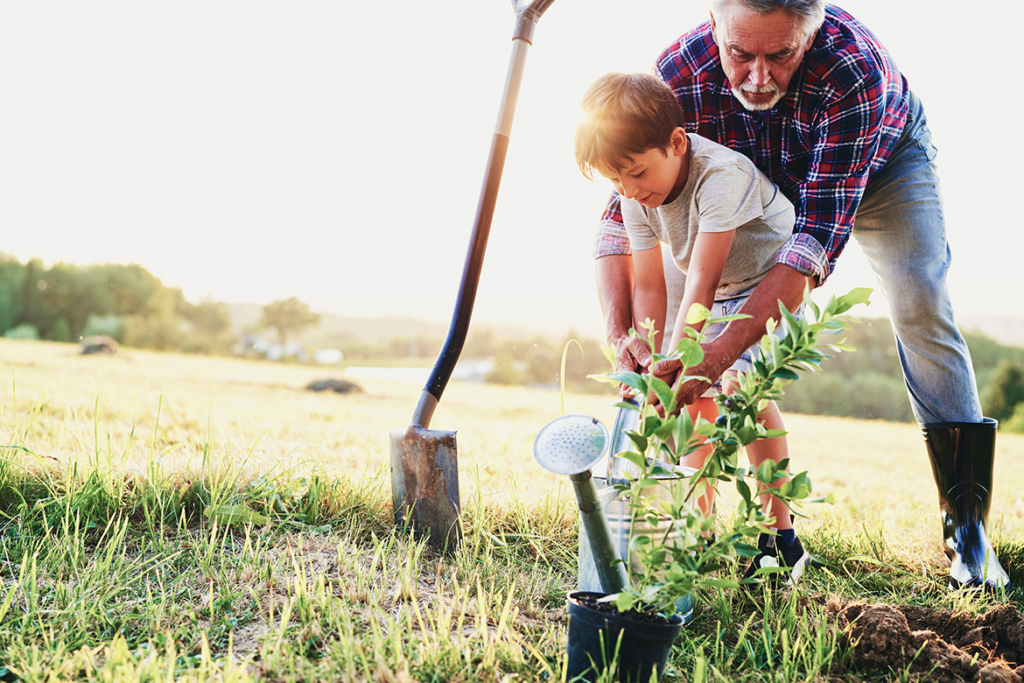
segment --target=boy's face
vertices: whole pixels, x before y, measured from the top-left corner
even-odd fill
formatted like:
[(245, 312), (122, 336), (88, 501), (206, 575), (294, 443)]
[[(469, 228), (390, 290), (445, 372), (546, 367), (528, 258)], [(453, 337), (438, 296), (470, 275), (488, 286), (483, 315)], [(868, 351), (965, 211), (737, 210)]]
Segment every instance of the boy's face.
[(674, 131), (670, 145), (665, 148), (650, 148), (641, 154), (633, 156), (631, 161), (622, 169), (596, 168), (600, 174), (611, 181), (615, 189), (620, 195), (636, 201), (649, 210), (673, 201), (680, 193), (686, 181), (688, 144), (685, 134), (681, 128)]

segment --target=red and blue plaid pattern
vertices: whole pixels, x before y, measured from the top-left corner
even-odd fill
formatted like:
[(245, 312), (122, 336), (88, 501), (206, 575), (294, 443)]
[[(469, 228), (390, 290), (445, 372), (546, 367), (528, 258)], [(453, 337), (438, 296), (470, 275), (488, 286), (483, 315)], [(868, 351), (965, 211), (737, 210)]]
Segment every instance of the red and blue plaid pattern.
[[(790, 83), (786, 96), (767, 112), (748, 112), (733, 96), (707, 22), (684, 35), (658, 58), (654, 72), (673, 89), (683, 111), (686, 129), (724, 145), (749, 157), (793, 202), (797, 213), (793, 237), (776, 259), (824, 282), (849, 238), (857, 208), (870, 177), (884, 166), (905, 127), (910, 89), (889, 54), (873, 34), (842, 9), (828, 5), (825, 21)], [(628, 239), (621, 225), (618, 196), (613, 195), (602, 217), (595, 256), (629, 253)]]

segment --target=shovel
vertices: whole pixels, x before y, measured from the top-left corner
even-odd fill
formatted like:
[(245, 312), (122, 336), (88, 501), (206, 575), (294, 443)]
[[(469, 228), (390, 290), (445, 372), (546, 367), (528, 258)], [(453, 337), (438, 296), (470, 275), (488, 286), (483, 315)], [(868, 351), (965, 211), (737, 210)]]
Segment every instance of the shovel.
[(447, 337), (417, 404), (409, 428), (390, 431), (390, 459), (395, 525), (409, 527), (415, 534), (428, 537), (429, 545), (441, 551), (453, 550), (460, 542), (458, 472), (455, 432), (428, 429), (434, 412), (461, 352), (466, 338), (505, 159), (526, 57), (537, 22), (554, 0), (512, 0), (517, 19), (513, 36), (513, 50), (490, 154), (455, 309)]

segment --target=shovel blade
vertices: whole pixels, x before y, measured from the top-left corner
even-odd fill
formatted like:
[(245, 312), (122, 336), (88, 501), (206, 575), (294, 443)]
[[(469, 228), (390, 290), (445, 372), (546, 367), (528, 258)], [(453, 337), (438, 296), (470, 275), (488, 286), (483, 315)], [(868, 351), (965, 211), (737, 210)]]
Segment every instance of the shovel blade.
[(390, 459), (394, 512), (396, 525), (409, 527), (418, 537), (427, 537), (429, 545), (441, 551), (454, 551), (461, 541), (461, 528), (458, 523), (459, 500), (456, 432), (425, 429), (416, 425), (390, 431)]

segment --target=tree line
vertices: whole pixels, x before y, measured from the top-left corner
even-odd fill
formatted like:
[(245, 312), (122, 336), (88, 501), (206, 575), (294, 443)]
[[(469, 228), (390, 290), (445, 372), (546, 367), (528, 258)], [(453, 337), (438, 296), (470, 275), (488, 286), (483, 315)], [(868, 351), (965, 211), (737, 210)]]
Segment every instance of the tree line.
[[(188, 302), (179, 288), (168, 287), (141, 265), (104, 264), (83, 266), (61, 263), (46, 268), (39, 258), (24, 263), (0, 252), (0, 332), (6, 337), (72, 342), (94, 335), (106, 335), (129, 347), (209, 353), (228, 353), (234, 342), (227, 305), (205, 298), (196, 303)], [(783, 411), (895, 421), (913, 421), (892, 332), (887, 319), (868, 319), (853, 327), (843, 338), (858, 350), (839, 354), (823, 363), (824, 372), (808, 373), (785, 389)], [(528, 339), (498, 339), (489, 327), (473, 328), (462, 352), (462, 358), (492, 358), (495, 364), (486, 381), (499, 384), (558, 387), (562, 355), (567, 345), (566, 380), (569, 390), (607, 393), (609, 387), (586, 377), (609, 369), (598, 341), (570, 333), (557, 341), (541, 335)], [(1006, 347), (983, 335), (967, 333), (965, 337), (970, 348), (985, 414), (1000, 420), (1002, 429), (1024, 433), (1024, 348)], [(437, 358), (443, 339), (419, 336), (373, 343), (358, 339), (337, 339), (335, 344), (350, 362), (424, 363)], [(320, 317), (295, 297), (264, 305), (259, 329), (275, 329), (282, 344), (300, 331), (317, 323)]]
[[(9, 255), (0, 253), (0, 334), (8, 338), (40, 339), (61, 342), (74, 342), (90, 336), (103, 335), (129, 347), (207, 353), (228, 353), (235, 340), (230, 330), (230, 317), (227, 305), (208, 298), (192, 303), (186, 300), (180, 289), (166, 286), (154, 275), (138, 264), (98, 264), (82, 266), (60, 262), (47, 269), (39, 258), (23, 263)], [(320, 317), (295, 297), (274, 302), (264, 307), (259, 329), (274, 328), (282, 344), (292, 334), (317, 322)]]
[[(837, 354), (823, 363), (823, 372), (808, 373), (787, 387), (781, 404), (783, 409), (791, 412), (896, 421), (914, 421), (899, 363), (897, 348), (889, 321), (885, 318), (864, 320), (846, 332), (843, 337), (856, 351)], [(1002, 430), (1024, 432), (1024, 348), (1005, 346), (979, 333), (964, 333), (965, 338), (970, 349), (984, 414), (1000, 421)]]

